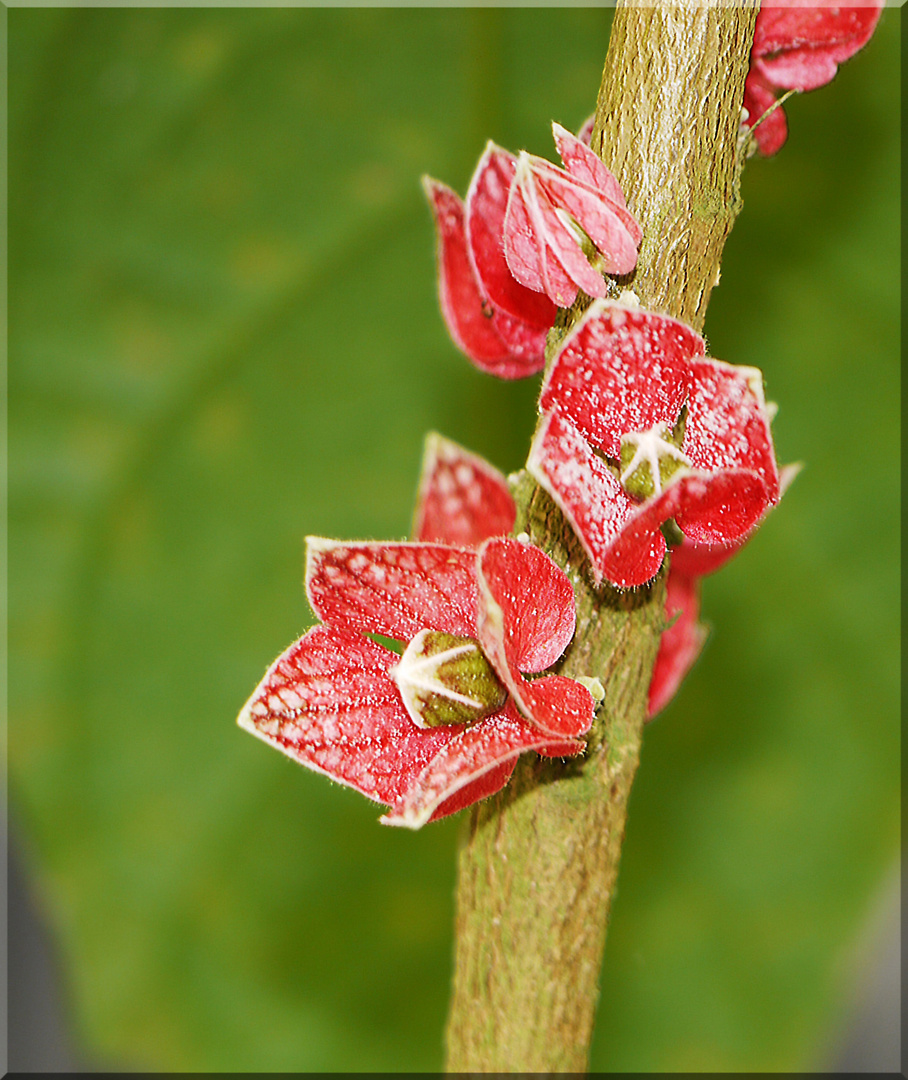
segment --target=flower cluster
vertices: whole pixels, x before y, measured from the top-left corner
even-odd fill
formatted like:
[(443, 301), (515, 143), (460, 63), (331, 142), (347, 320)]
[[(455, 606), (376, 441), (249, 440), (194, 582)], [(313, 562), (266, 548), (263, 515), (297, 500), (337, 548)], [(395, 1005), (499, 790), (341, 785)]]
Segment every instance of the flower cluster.
[(626, 274), (634, 268), (642, 229), (628, 210), (618, 181), (583, 141), (555, 123), (552, 131), (565, 168), (523, 152), (516, 156), (489, 142), (471, 180), (465, 205), (452, 189), (426, 176), (423, 183), (435, 220), (438, 237), (438, 289), (441, 310), (454, 342), (480, 369), (503, 378), (518, 378), (538, 372), (543, 367), (546, 336), (558, 308), (572, 305), (580, 288), (592, 298), (606, 295), (604, 274)]
[(869, 0), (860, 6), (838, 7), (817, 5), (811, 0), (771, 0), (762, 5), (757, 20), (744, 96), (745, 126), (752, 129), (760, 154), (771, 156), (783, 146), (787, 138), (787, 121), (781, 105), (773, 109), (778, 91), (809, 91), (829, 83), (835, 75), (839, 64), (850, 58), (868, 42), (877, 24), (883, 5), (879, 0)]
[[(798, 470), (777, 468), (761, 372), (710, 358), (703, 337), (678, 319), (641, 308), (631, 292), (618, 297), (605, 277), (633, 271), (642, 234), (616, 179), (589, 147), (591, 122), (576, 135), (552, 125), (563, 168), (526, 153), (514, 155), (489, 142), (472, 179), (465, 203), (448, 186), (424, 179), (438, 234), (438, 289), (442, 313), (455, 342), (480, 369), (507, 379), (531, 375), (544, 367), (546, 340), (559, 308), (571, 306), (581, 291), (593, 301), (550, 359), (539, 399), (540, 416), (526, 468), (559, 507), (586, 554), (594, 587), (638, 588), (656, 577), (671, 546), (664, 629), (649, 690), (648, 715), (652, 718), (671, 698), (702, 648), (706, 633), (699, 622), (700, 580), (720, 567), (747, 542)], [(573, 585), (563, 571), (524, 535), (512, 540), (518, 514), (507, 480), (486, 461), (435, 434), (427, 442), (411, 542), (361, 543), (308, 538), (306, 591), (319, 622), (273, 662), (240, 714), (239, 725), (289, 757), (389, 807), (382, 821), (416, 829), (502, 789), (523, 752), (566, 758), (582, 752), (597, 703), (609, 692), (594, 677), (568, 678), (553, 671), (573, 639), (576, 619)], [(760, 10), (746, 89), (746, 118), (763, 153), (775, 153), (787, 136), (781, 108), (756, 125), (779, 89), (819, 87), (871, 36), (881, 7), (819, 9), (792, 3)]]

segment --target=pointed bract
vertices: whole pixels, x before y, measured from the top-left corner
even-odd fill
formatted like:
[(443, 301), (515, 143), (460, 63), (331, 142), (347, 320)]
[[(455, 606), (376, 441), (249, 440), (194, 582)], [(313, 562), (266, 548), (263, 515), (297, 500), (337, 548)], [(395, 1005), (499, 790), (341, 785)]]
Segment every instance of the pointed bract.
[(651, 719), (665, 707), (673, 697), (702, 650), (708, 632), (698, 621), (700, 594), (699, 580), (675, 573), (673, 564), (667, 580), (665, 614), (670, 624), (661, 636), (660, 645), (649, 688), (647, 718)]
[(489, 141), (471, 181), (466, 200), (466, 231), (468, 245), (476, 274), (494, 307), (533, 326), (547, 329), (553, 324), (556, 312), (555, 305), (544, 294), (527, 288), (514, 279), (506, 261), (503, 240), (508, 197), (516, 168), (516, 157)]
[(425, 176), (423, 184), (434, 217), (438, 239), (438, 296), (443, 317), (454, 342), (482, 371), (503, 378), (522, 378), (540, 370), (544, 362), (546, 327), (537, 328), (506, 313), (495, 310), (484, 293), (468, 253), (463, 202), (451, 189)]
[[(626, 209), (625, 196), (616, 178), (600, 159), (589, 147), (589, 138), (592, 132), (594, 116), (587, 121), (577, 137), (556, 122), (552, 126), (554, 140), (565, 169), (573, 179), (585, 183), (591, 188), (598, 191), (613, 202), (616, 207)], [(585, 139), (583, 136), (588, 124), (588, 133)], [(631, 218), (638, 231), (640, 226)], [(639, 243), (642, 233), (635, 238)]]
[(466, 547), (476, 547), (488, 537), (510, 533), (514, 524), (516, 509), (505, 477), (485, 460), (437, 434), (431, 433), (426, 439), (422, 470), (414, 518), (413, 535), (415, 540), (441, 542)]

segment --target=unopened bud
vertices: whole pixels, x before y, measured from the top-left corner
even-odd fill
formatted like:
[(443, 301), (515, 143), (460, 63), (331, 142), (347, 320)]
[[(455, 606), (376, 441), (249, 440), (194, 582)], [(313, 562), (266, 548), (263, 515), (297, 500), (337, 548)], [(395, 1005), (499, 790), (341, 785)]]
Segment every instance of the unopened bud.
[(620, 482), (629, 494), (640, 499), (646, 499), (661, 494), (674, 474), (680, 469), (690, 466), (690, 462), (674, 443), (666, 425), (658, 425), (649, 431), (632, 433), (622, 437), (620, 453)]
[(507, 692), (476, 640), (425, 628), (413, 638), (395, 668), (391, 671), (409, 715), (416, 725), (422, 728), (431, 728), (444, 725), (472, 723), (500, 709), (507, 697)]

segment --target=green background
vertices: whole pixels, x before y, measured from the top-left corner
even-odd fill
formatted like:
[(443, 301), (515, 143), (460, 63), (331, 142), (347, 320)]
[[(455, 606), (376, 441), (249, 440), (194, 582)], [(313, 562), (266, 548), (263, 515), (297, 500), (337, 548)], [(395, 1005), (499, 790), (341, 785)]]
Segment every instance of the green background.
[[(92, 1059), (161, 1070), (416, 1070), (439, 1068), (450, 961), (457, 818), (411, 834), (378, 826), (378, 807), (288, 762), (234, 727), (235, 715), (271, 659), (311, 622), (301, 586), (303, 536), (400, 537), (407, 533), (424, 432), (435, 428), (510, 470), (522, 465), (534, 419), (536, 382), (501, 384), (476, 373), (447, 340), (434, 295), (434, 234), (417, 180), (426, 171), (463, 191), (486, 138), (553, 157), (548, 121), (576, 128), (593, 109), (611, 18), (606, 10), (11, 10), (10, 29), (10, 769), (13, 816), (41, 902), (59, 942), (71, 1015)], [(854, 942), (898, 851), (899, 12), (886, 10), (874, 41), (828, 87), (789, 103), (790, 142), (773, 161), (752, 160), (706, 328), (714, 356), (764, 369), (781, 461), (805, 460), (806, 469), (752, 544), (704, 589), (704, 615), (715, 627), (703, 658), (668, 711), (647, 730), (610, 932), (592, 1067), (604, 1070), (793, 1070), (821, 1067), (860, 967)]]

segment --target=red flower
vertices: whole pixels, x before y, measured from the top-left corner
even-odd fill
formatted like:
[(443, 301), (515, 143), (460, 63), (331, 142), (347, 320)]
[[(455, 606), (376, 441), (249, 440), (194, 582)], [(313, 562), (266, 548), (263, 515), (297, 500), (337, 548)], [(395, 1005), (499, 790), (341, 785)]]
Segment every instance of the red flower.
[[(567, 306), (575, 299), (578, 285), (600, 297), (607, 290), (600, 272), (625, 273), (634, 267), (641, 229), (628, 211), (618, 182), (590, 149), (559, 125), (552, 127), (566, 170), (524, 153), (518, 158), (489, 141), (473, 176), (465, 206), (455, 191), (426, 176), (423, 181), (438, 233), (438, 292), (443, 317), (456, 344), (480, 369), (503, 378), (520, 378), (543, 369), (546, 334), (554, 322), (557, 303)], [(599, 268), (595, 270), (584, 253), (584, 245)]]
[(589, 556), (597, 583), (603, 577), (622, 588), (643, 584), (657, 573), (667, 549), (660, 528), (673, 517), (684, 534), (697, 543), (731, 543), (746, 534), (779, 496), (779, 481), (760, 375), (756, 369), (735, 367), (704, 356), (705, 343), (691, 328), (677, 320), (623, 304), (599, 301), (593, 304), (562, 345), (543, 386), (539, 407), (545, 414), (531, 448), (527, 467), (565, 513)]
[(787, 125), (783, 108), (778, 107), (756, 127), (757, 122), (776, 100), (776, 91), (796, 90), (803, 91), (813, 90), (830, 82), (836, 74), (838, 65), (851, 57), (865, 45), (875, 29), (883, 4), (874, 2), (848, 7), (819, 6), (806, 0), (773, 1), (761, 7), (757, 20), (748, 76), (745, 83), (744, 107), (746, 111), (745, 126), (752, 127), (759, 150), (765, 157), (775, 154), (787, 140)]
[[(578, 753), (592, 721), (593, 703), (588, 690), (573, 680), (553, 675), (526, 681), (520, 672), (538, 673), (553, 665), (574, 634), (574, 598), (568, 578), (541, 551), (512, 539), (491, 539), (476, 551), (430, 543), (345, 543), (309, 538), (306, 583), (310, 603), (324, 624), (309, 631), (274, 662), (239, 716), (240, 725), (295, 760), (391, 807), (383, 822), (417, 828), (493, 793), (507, 783), (518, 755), (528, 749), (556, 757)], [(402, 656), (366, 636), (377, 635), (408, 644)]]

